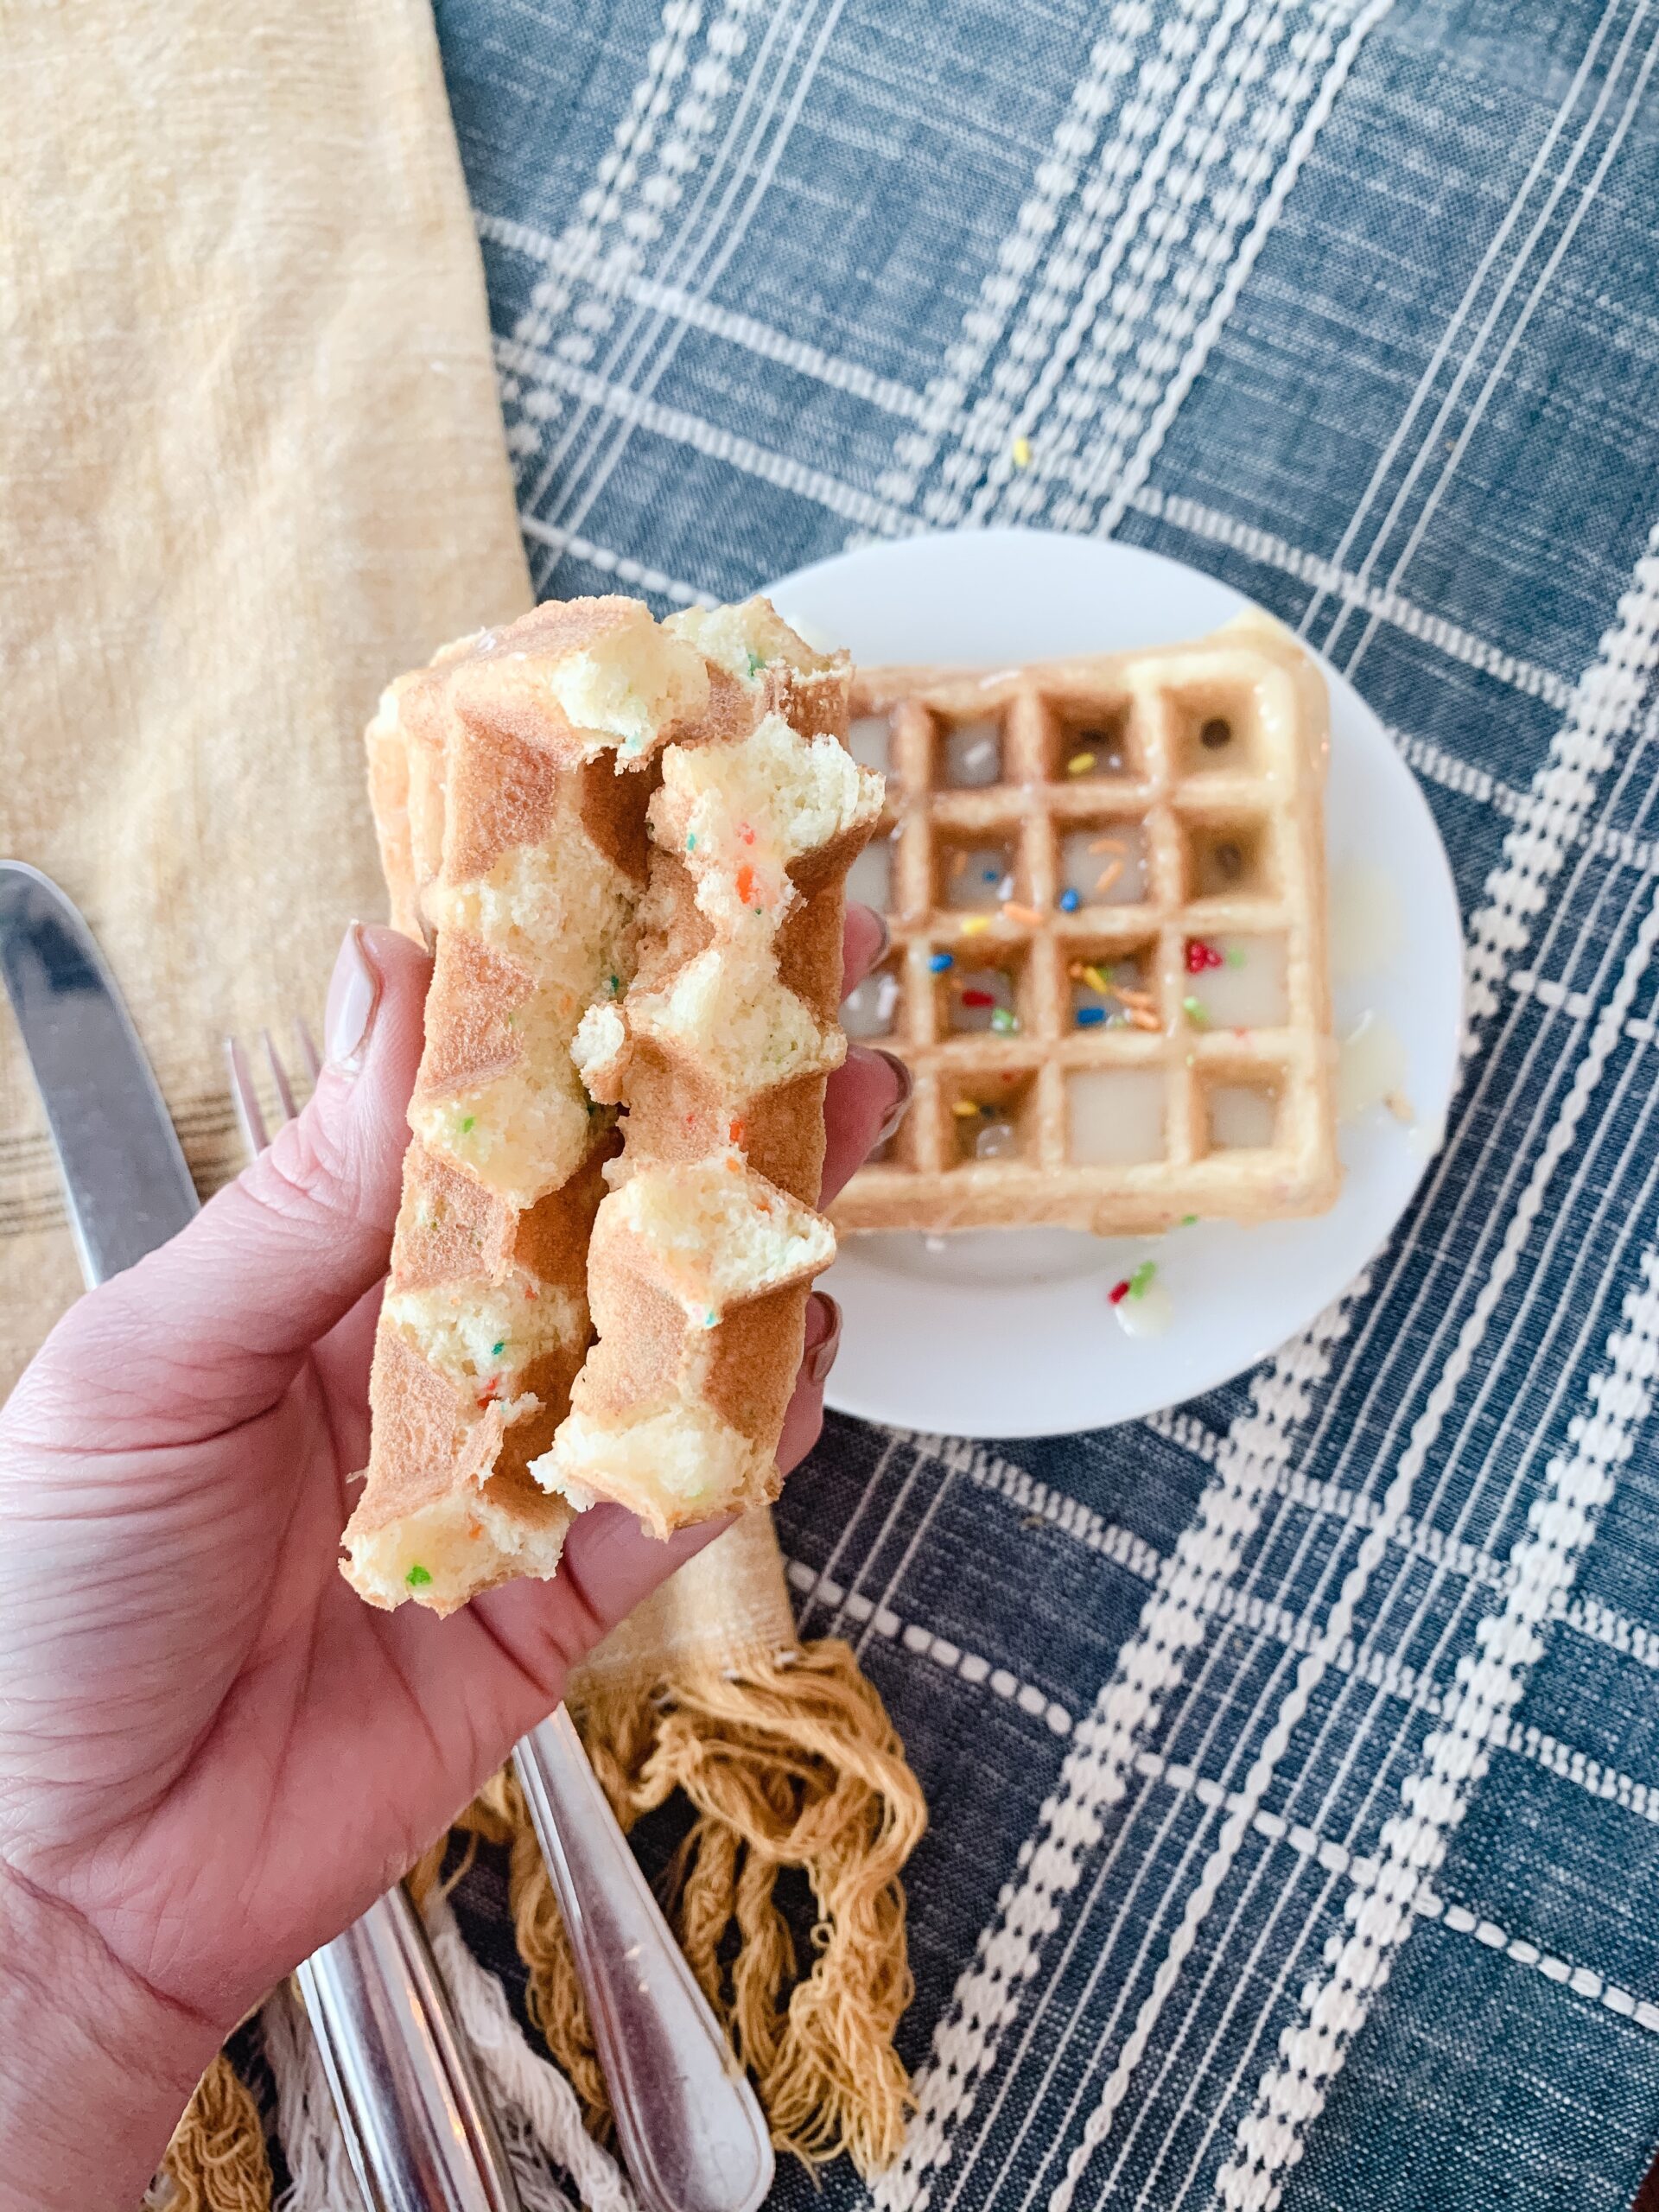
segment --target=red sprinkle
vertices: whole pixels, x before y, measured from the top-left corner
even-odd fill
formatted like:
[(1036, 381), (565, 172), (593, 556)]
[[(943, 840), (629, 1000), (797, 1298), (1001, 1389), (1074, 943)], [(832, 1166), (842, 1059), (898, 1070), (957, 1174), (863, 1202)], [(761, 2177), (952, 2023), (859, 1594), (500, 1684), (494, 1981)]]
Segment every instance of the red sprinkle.
[(1216, 948), (1200, 940), (1190, 940), (1186, 945), (1185, 965), (1187, 973), (1196, 976), (1209, 969), (1221, 968), (1224, 963), (1224, 955)]
[(478, 1407), (482, 1409), (493, 1401), (497, 1395), (499, 1388), (499, 1376), (492, 1379), (485, 1390), (479, 1394), (477, 1399)]
[(980, 988), (965, 988), (961, 992), (962, 1002), (965, 1007), (990, 1007), (995, 1005), (994, 994)]
[(1109, 1289), (1108, 1295), (1109, 1303), (1115, 1306), (1121, 1303), (1128, 1294), (1130, 1288), (1130, 1282), (1127, 1278), (1119, 1281)]
[(752, 827), (746, 824), (739, 831), (741, 841), (747, 845), (753, 845), (755, 839), (755, 834)]

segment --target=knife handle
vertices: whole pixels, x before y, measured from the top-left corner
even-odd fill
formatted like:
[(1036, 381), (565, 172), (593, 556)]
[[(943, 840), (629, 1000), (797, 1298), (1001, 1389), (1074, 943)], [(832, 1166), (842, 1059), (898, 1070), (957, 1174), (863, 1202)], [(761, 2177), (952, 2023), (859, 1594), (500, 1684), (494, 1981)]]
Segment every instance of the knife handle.
[(521, 2212), (520, 2199), (468, 2052), (457, 2026), (420, 1917), (400, 1885), (378, 1899), (360, 1918), (298, 1967), (298, 1982), (366, 2212)]
[(766, 2119), (626, 1841), (567, 1712), (562, 1707), (517, 1745), (514, 1763), (568, 1932), (615, 2118), (619, 2145), (645, 2212), (755, 2212), (772, 2184), (774, 2161)]

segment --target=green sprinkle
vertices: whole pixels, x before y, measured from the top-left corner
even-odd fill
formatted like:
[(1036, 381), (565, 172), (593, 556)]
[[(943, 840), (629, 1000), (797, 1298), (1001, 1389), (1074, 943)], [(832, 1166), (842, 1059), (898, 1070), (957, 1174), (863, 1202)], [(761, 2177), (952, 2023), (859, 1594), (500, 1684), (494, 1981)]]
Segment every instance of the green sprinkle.
[(990, 1025), (993, 1030), (1001, 1033), (1011, 1033), (1018, 1027), (1014, 1014), (1010, 1010), (1001, 1007), (995, 1007), (990, 1014)]
[(506, 1339), (503, 1339), (493, 1344), (492, 1348), (492, 1357), (499, 1357), (504, 1351)]
[(755, 653), (752, 649), (747, 652), (747, 675), (752, 678), (766, 664), (763, 658)]
[(1197, 1213), (1188, 1213), (1180, 1217), (1179, 1225), (1183, 1226), (1195, 1225), (1198, 1219)]
[(429, 1586), (432, 1581), (432, 1575), (423, 1566), (417, 1563), (411, 1566), (405, 1577), (406, 1585), (412, 1588), (421, 1588)]
[(708, 1329), (711, 1329), (718, 1324), (719, 1316), (716, 1311), (710, 1309), (705, 1316), (703, 1325)]
[(1229, 968), (1242, 969), (1246, 965), (1246, 955), (1240, 947), (1229, 948), (1224, 956), (1225, 963)]
[(1203, 1002), (1196, 997), (1189, 995), (1182, 999), (1182, 1007), (1190, 1020), (1197, 1026), (1204, 1027), (1208, 1020)]
[(510, 1029), (516, 1028), (517, 1023), (517, 1017), (514, 1013), (509, 1012), (505, 1018), (506, 1027)]
[(695, 850), (696, 846), (696, 838), (695, 833), (688, 834), (686, 843), (686, 849), (688, 852)]
[(1131, 1299), (1138, 1300), (1143, 1298), (1156, 1273), (1155, 1263), (1148, 1261), (1143, 1262), (1133, 1271), (1129, 1278), (1128, 1296)]
[(613, 973), (609, 976), (608, 981), (610, 991), (613, 996), (617, 995), (620, 989), (620, 977)]
[(460, 1132), (463, 1135), (470, 1133), (475, 1126), (475, 1117), (469, 1115), (461, 1119), (459, 1125)]

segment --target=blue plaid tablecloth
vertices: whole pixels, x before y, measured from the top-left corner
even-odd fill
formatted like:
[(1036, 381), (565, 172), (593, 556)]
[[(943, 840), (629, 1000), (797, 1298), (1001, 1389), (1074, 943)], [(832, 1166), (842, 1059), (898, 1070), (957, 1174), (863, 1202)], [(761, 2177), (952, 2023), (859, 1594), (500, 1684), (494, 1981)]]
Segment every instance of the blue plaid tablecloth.
[[(1659, 1491), (1651, 1404), (1659, 1342), (1656, 659), (1659, 641), (1659, 11), (1651, 0), (438, 0), (442, 54), (486, 263), (504, 411), (539, 590), (728, 597), (866, 536), (1008, 519), (1124, 537), (1215, 571), (1275, 611), (1354, 679), (1423, 783), (1452, 859), (1467, 925), (1471, 1051), (1447, 1143), (1389, 1248), (1309, 1333), (1231, 1387), (1138, 1427), (1018, 1446), (894, 1436), (837, 1419), (780, 1509), (805, 1631), (851, 1636), (904, 1733), (935, 1815), (909, 1883), (917, 1996), (902, 2037), (919, 2099), (903, 2160), (873, 2193), (889, 2212), (1193, 2208), (1627, 2207), (1659, 2142)], [(514, 1964), (487, 1863), (461, 1900), (473, 1938)], [(868, 2194), (842, 2165), (823, 2184), (829, 2212)], [(778, 2201), (805, 2208), (811, 2185), (786, 2171)]]

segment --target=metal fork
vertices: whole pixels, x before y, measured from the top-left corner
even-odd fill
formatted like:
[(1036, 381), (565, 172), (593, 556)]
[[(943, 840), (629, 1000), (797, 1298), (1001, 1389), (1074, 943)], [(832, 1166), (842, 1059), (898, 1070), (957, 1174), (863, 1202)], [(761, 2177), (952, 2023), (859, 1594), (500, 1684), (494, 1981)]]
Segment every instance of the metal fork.
[[(775, 2166), (766, 2121), (617, 1823), (563, 1706), (517, 1745), (513, 1761), (569, 1937), (615, 2119), (619, 2144), (645, 2212), (755, 2212), (770, 2188)], [(360, 2187), (372, 2212), (519, 2212), (519, 2199), (416, 1914), (400, 1885), (298, 1970), (301, 1986)], [(263, 1151), (270, 1139), (246, 1052), (234, 1038), (226, 1046), (238, 1121), (251, 1155)], [(297, 1112), (293, 1085), (269, 1029), (260, 1038), (283, 1121)], [(309, 1029), (295, 1021), (300, 1060), (314, 1085), (321, 1066)], [(448, 2133), (431, 2124), (438, 2114), (454, 2114)]]

